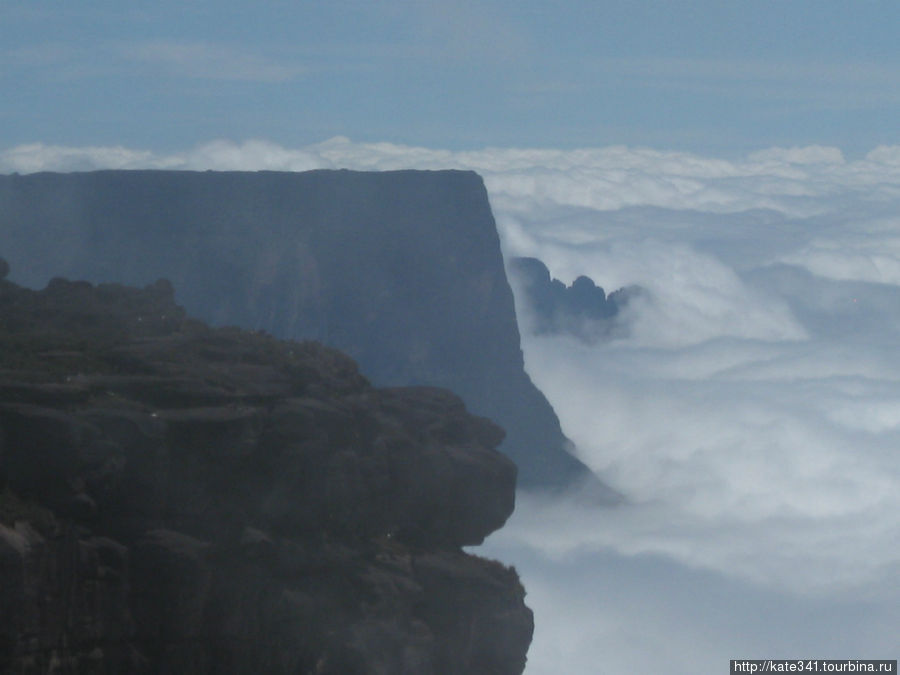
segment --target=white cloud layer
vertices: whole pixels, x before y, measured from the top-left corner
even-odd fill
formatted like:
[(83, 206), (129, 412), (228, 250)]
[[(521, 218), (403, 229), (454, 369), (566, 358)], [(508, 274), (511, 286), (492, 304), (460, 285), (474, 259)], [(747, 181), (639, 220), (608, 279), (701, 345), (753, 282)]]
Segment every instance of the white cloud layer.
[(474, 169), (485, 177), (506, 255), (535, 255), (566, 283), (585, 273), (608, 290), (639, 283), (650, 292), (626, 310), (627, 335), (589, 347), (569, 338), (522, 336), (528, 371), (552, 402), (585, 463), (628, 498), (625, 506), (601, 510), (575, 499), (523, 494), (511, 523), (489, 540), (486, 551), (518, 565), (538, 620), (528, 673), (726, 672), (728, 658), (888, 658), (900, 626), (900, 231), (900, 146), (878, 148), (851, 162), (836, 148), (772, 148), (733, 162), (681, 153), (619, 147), (564, 151), (498, 148), (459, 152), (337, 139), (294, 150), (263, 141), (218, 141), (169, 155), (119, 148), (68, 148), (36, 144), (0, 151), (0, 171), (81, 170), (94, 168), (245, 169)]

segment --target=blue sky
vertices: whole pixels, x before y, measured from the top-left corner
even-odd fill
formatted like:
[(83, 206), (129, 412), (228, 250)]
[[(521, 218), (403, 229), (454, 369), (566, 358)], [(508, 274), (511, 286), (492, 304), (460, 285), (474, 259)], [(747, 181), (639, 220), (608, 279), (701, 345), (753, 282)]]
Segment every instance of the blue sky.
[(70, 145), (123, 145), (161, 151), (187, 147), (210, 140), (261, 138), (288, 145), (304, 145), (342, 134), (358, 141), (381, 141), (457, 149), (500, 146), (569, 148), (621, 144), (731, 156), (770, 146), (834, 145), (854, 157), (897, 139), (900, 122), (900, 50), (896, 38), (900, 9), (897, 2), (761, 1), (551, 2), (531, 0), (417, 2), (412, 0), (250, 3), (229, 1), (184, 3), (44, 2), (5, 0), (0, 1), (0, 148), (36, 142)]

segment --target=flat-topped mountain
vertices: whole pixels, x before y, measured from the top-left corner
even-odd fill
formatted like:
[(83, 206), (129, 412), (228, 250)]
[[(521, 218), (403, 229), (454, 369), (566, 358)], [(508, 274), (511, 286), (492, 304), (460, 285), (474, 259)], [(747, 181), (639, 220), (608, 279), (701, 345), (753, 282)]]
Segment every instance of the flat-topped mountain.
[(481, 177), (469, 171), (389, 172), (314, 171), (301, 173), (256, 172), (103, 171), (83, 173), (0, 176), (0, 253), (14, 263), (13, 280), (37, 289), (54, 276), (145, 286), (162, 276), (171, 280), (188, 312), (214, 324), (262, 329), (282, 338), (319, 340), (349, 353), (377, 385), (423, 385), (447, 387), (461, 396), (470, 410), (494, 420), (508, 431), (501, 449), (517, 462), (521, 485), (562, 485), (587, 472), (564, 448), (567, 444), (552, 408), (525, 374), (512, 295), (505, 273), (495, 224)]

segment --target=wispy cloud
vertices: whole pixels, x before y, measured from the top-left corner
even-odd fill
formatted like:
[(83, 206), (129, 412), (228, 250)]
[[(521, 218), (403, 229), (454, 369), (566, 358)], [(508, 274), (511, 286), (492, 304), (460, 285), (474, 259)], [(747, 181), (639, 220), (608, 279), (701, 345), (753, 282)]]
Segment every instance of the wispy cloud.
[(458, 0), (452, 3), (413, 3), (408, 7), (415, 17), (419, 34), (413, 40), (412, 45), (421, 58), (435, 58), (478, 62), (483, 66), (490, 66), (497, 63), (512, 63), (525, 57), (530, 47), (526, 32), (518, 27), (510, 14), (491, 7), (489, 3)]
[(117, 56), (100, 45), (82, 46), (64, 42), (44, 42), (0, 52), (0, 77), (23, 76), (30, 80), (44, 78), (54, 83), (106, 76), (121, 72), (122, 66)]
[(837, 107), (859, 107), (878, 103), (897, 102), (900, 98), (896, 83), (900, 77), (900, 63), (866, 61), (831, 63), (823, 62), (663, 58), (647, 59), (615, 59), (603, 62), (598, 67), (599, 72), (620, 74), (629, 78), (629, 83), (701, 94), (725, 94), (738, 99), (767, 97), (785, 101), (810, 101)]
[(80, 57), (86, 52), (83, 48), (77, 48), (69, 44), (54, 42), (48, 42), (10, 50), (3, 55), (3, 60), (9, 67), (39, 68), (67, 62)]
[(754, 81), (781, 81), (790, 82), (802, 80), (821, 84), (859, 82), (884, 85), (894, 82), (900, 69), (900, 65), (881, 62), (850, 62), (844, 61), (840, 63), (762, 60), (663, 58), (613, 59), (603, 62), (603, 67), (641, 77), (657, 77), (665, 79), (695, 79), (741, 82)]
[(298, 79), (309, 73), (310, 69), (292, 56), (275, 57), (248, 50), (238, 46), (205, 42), (185, 42), (152, 40), (133, 42), (107, 42), (85, 46), (56, 42), (48, 42), (10, 50), (0, 55), (0, 63), (8, 71), (42, 71), (57, 79), (75, 79), (122, 74), (135, 74), (137, 68), (143, 68), (142, 74), (161, 74), (165, 77), (278, 84)]
[(614, 83), (617, 88), (645, 89), (666, 93), (680, 93), (698, 96), (724, 97), (736, 101), (767, 103), (770, 114), (780, 114), (785, 110), (796, 112), (813, 108), (838, 109), (860, 109), (900, 102), (900, 92), (895, 85), (900, 78), (900, 63), (864, 61), (834, 63), (797, 61), (666, 58), (608, 58), (594, 60), (576, 75), (556, 77), (552, 80), (525, 80), (514, 87), (516, 92), (528, 96), (584, 95), (593, 91), (605, 91)]
[(219, 44), (198, 42), (146, 41), (118, 46), (117, 50), (125, 59), (159, 68), (171, 76), (218, 80), (228, 80), (267, 83), (277, 83), (289, 81), (302, 76), (308, 72), (308, 67), (288, 60), (278, 60), (236, 47)]

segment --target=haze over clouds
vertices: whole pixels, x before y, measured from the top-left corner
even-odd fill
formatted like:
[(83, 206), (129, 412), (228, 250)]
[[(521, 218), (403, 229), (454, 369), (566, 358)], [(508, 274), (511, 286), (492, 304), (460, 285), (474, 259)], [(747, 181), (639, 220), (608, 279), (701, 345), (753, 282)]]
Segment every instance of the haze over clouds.
[(599, 510), (574, 498), (521, 494), (515, 516), (486, 546), (486, 552), (517, 564), (538, 622), (528, 673), (726, 672), (728, 658), (895, 658), (900, 614), (900, 453), (900, 147), (880, 147), (851, 162), (836, 147), (772, 148), (732, 161), (674, 152), (616, 147), (564, 151), (500, 148), (458, 152), (336, 139), (292, 150), (266, 141), (217, 141), (171, 155), (118, 147), (19, 146), (0, 152), (0, 172), (108, 168), (256, 170), (447, 168), (474, 169), (485, 177), (506, 255), (538, 256), (565, 283), (584, 273), (608, 290), (636, 283), (650, 291), (626, 311), (627, 336), (591, 346), (564, 337), (522, 336), (527, 369), (551, 401), (584, 462), (628, 498), (622, 507)]

